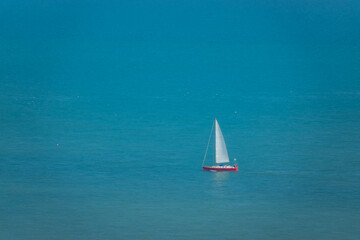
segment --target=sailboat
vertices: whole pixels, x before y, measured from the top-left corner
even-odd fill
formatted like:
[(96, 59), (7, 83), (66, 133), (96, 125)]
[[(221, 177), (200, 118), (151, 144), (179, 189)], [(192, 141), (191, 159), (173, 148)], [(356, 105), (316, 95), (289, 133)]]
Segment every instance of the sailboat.
[[(211, 131), (209, 139), (204, 158), (202, 166), (203, 170), (214, 171), (238, 171), (238, 167), (236, 163), (236, 159), (234, 159), (234, 165), (228, 165), (226, 164), (230, 162), (229, 159), (228, 154), (224, 138), (222, 132), (218, 123), (217, 119), (215, 118)], [(214, 137), (215, 144), (214, 165), (212, 166), (204, 166), (205, 161), (209, 146), (213, 130), (215, 125), (215, 139)]]

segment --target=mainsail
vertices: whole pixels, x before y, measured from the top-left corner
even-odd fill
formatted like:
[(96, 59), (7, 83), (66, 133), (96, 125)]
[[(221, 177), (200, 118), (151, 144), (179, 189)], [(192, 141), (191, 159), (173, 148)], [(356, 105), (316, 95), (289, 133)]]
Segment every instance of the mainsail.
[(225, 163), (229, 162), (229, 159), (227, 150), (223, 135), (219, 125), (216, 119), (215, 120), (215, 159), (217, 164), (221, 163)]

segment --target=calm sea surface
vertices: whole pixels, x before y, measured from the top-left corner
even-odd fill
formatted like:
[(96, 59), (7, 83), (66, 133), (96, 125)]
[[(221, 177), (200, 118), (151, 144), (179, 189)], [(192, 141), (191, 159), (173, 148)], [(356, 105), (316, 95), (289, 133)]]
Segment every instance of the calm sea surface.
[[(359, 1), (156, 1), (33, 1), (3, 0), (0, 4), (0, 240), (185, 240), (189, 239), (224, 240), (360, 240), (360, 90)], [(214, 117), (219, 121), (231, 159), (237, 158), (240, 171), (229, 173), (204, 172), (201, 166)]]
[[(194, 96), (186, 92), (180, 96), (171, 97), (65, 96), (38, 96), (26, 97), (19, 95), (2, 97), (1, 136), (0, 188), (1, 226), (0, 235), (2, 239), (282, 239), (357, 239), (360, 235), (358, 224), (360, 217), (360, 98), (359, 94), (333, 94), (274, 96)], [(230, 158), (236, 157), (239, 164), (239, 173), (215, 173), (202, 171), (201, 164), (214, 116), (217, 116), (227, 142)]]

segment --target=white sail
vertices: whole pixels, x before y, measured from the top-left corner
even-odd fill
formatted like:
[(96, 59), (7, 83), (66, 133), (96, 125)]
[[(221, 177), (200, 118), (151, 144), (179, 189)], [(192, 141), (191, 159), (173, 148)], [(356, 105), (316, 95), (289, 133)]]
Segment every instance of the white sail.
[(216, 155), (215, 158), (217, 164), (221, 163), (225, 163), (229, 162), (229, 159), (227, 150), (223, 135), (219, 125), (216, 119), (215, 120), (215, 151)]

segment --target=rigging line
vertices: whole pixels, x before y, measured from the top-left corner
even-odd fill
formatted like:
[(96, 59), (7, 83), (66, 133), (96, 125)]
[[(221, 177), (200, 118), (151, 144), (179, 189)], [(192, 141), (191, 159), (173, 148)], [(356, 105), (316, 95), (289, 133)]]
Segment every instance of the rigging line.
[(204, 164), (208, 150), (212, 134), (215, 122), (214, 121), (211, 129), (211, 131), (208, 142), (205, 154), (203, 161), (202, 166), (204, 166)]

